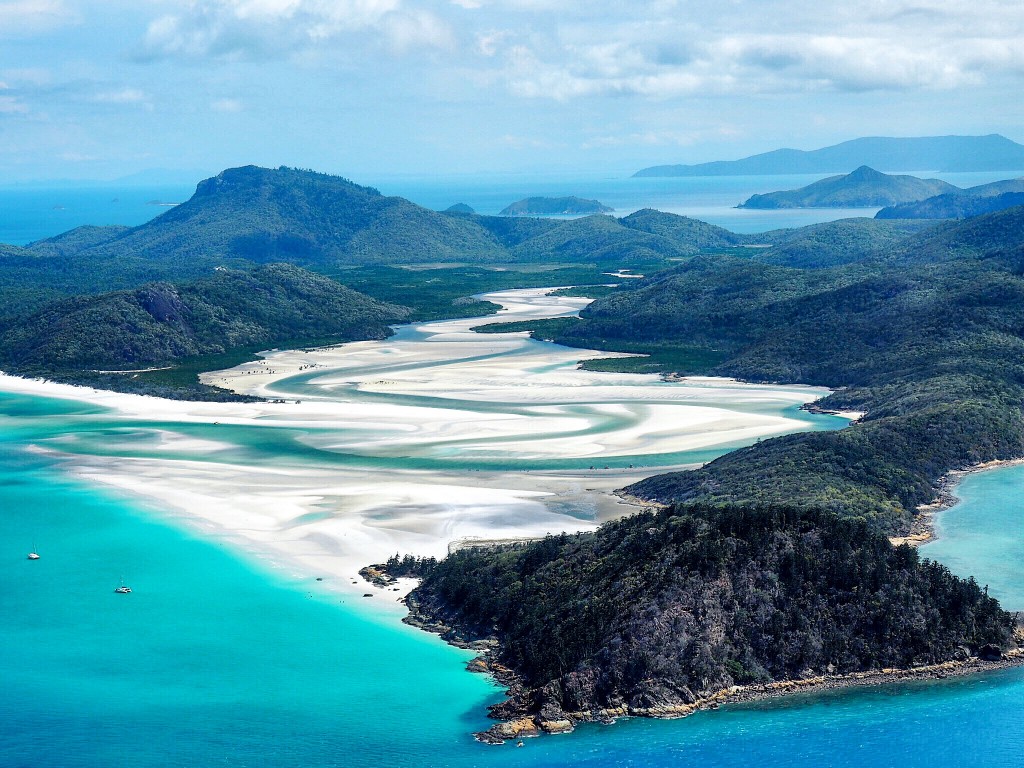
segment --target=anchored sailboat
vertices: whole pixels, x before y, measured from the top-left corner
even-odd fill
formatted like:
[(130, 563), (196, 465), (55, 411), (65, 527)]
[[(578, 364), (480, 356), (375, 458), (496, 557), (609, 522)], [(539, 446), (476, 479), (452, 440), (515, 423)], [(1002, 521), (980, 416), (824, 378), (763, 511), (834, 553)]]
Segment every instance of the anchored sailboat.
[(131, 588), (125, 585), (124, 582), (123, 577), (121, 577), (120, 586), (115, 588), (114, 592), (120, 594), (127, 594), (132, 592)]

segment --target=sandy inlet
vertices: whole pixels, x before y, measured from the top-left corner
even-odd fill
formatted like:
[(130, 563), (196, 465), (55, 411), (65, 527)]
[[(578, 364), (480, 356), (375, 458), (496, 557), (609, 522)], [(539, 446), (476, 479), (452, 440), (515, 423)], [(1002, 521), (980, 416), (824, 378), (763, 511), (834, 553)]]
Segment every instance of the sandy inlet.
[(316, 349), (269, 351), (259, 361), (203, 376), (206, 383), (270, 399), (264, 403), (200, 403), (163, 400), (2, 376), (0, 389), (82, 400), (110, 409), (99, 418), (107, 428), (75, 432), (39, 442), (35, 448), (62, 455), (68, 468), (84, 478), (151, 500), (154, 509), (299, 578), (322, 577), (326, 586), (367, 591), (366, 583), (353, 584), (358, 568), (398, 552), (442, 556), (453, 541), (542, 535), (549, 532), (585, 530), (632, 510), (609, 492), (659, 471), (697, 465), (714, 451), (809, 427), (791, 409), (827, 394), (824, 389), (798, 386), (763, 386), (706, 378), (667, 382), (654, 375), (592, 373), (577, 369), (577, 361), (610, 355), (532, 340), (525, 334), (478, 334), (469, 329), (480, 324), (575, 314), (588, 300), (546, 295), (549, 288), (492, 293), (483, 297), (504, 306), (498, 317), (403, 326), (392, 339)]

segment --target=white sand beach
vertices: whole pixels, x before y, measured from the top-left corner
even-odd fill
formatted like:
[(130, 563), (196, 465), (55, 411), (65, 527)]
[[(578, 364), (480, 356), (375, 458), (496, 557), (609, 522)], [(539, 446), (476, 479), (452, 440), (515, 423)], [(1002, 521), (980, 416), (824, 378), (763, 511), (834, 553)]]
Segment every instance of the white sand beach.
[(725, 379), (697, 378), (668, 383), (653, 375), (594, 373), (577, 370), (577, 360), (610, 356), (531, 340), (524, 334), (477, 334), (468, 329), (484, 323), (573, 314), (588, 300), (547, 296), (548, 289), (495, 292), (484, 297), (505, 307), (495, 318), (448, 321), (403, 327), (392, 339), (309, 350), (270, 351), (260, 361), (203, 376), (206, 383), (283, 402), (221, 403), (170, 401), (0, 375), (0, 390), (85, 401), (108, 409), (114, 429), (65, 435), (34, 447), (63, 456), (70, 472), (150, 501), (153, 509), (300, 578), (322, 577), (326, 587), (369, 592), (357, 569), (395, 553), (443, 556), (452, 540), (533, 537), (550, 532), (587, 530), (633, 509), (610, 492), (658, 471), (695, 465), (686, 452), (738, 444), (807, 427), (782, 410), (820, 398), (827, 390), (809, 387), (748, 385)]

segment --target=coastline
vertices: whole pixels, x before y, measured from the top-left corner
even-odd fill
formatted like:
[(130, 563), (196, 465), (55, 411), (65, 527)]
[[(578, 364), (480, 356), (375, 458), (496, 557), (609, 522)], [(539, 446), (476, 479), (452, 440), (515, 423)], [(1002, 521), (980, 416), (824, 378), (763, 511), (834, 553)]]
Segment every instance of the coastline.
[(422, 613), (416, 601), (410, 597), (406, 602), (409, 613), (402, 621), (421, 630), (436, 634), (452, 646), (481, 653), (466, 664), (467, 671), (490, 675), (505, 691), (506, 700), (489, 707), (490, 717), (499, 721), (488, 729), (473, 734), (478, 741), (489, 744), (548, 734), (569, 733), (580, 723), (592, 722), (611, 723), (620, 718), (641, 717), (660, 719), (680, 719), (705, 710), (714, 710), (724, 705), (750, 703), (786, 697), (799, 693), (811, 693), (930, 679), (943, 679), (1024, 666), (1024, 616), (1017, 614), (1018, 623), (1013, 639), (1017, 646), (1002, 652), (993, 646), (984, 646), (975, 657), (964, 653), (962, 658), (908, 668), (887, 668), (834, 675), (815, 675), (802, 678), (747, 685), (737, 685), (692, 697), (691, 702), (667, 701), (647, 707), (596, 708), (588, 711), (565, 712), (556, 706), (541, 705), (537, 693), (543, 689), (530, 689), (515, 671), (493, 660), (491, 656), (499, 650), (500, 642), (494, 638), (467, 640), (457, 627), (447, 624), (444, 619)]
[[(89, 442), (92, 430), (36, 440), (33, 447), (59, 459), (68, 473), (143, 501), (146, 509), (176, 525), (229, 544), (237, 553), (304, 581), (324, 578), (317, 588), (360, 593), (359, 568), (397, 553), (444, 557), (451, 540), (538, 538), (552, 531), (580, 532), (634, 511), (635, 501), (619, 498), (612, 492), (651, 474), (694, 465), (624, 466), (635, 456), (685, 453), (792, 431), (804, 425), (776, 415), (777, 404), (802, 404), (823, 394), (822, 388), (750, 385), (723, 379), (697, 379), (689, 386), (666, 388), (655, 374), (595, 374), (576, 370), (576, 360), (608, 353), (544, 345), (521, 334), (481, 335), (468, 331), (478, 318), (405, 326), (395, 338), (308, 350), (271, 350), (260, 360), (206, 376), (235, 391), (262, 393), (264, 402), (179, 401), (0, 374), (0, 391), (86, 403), (103, 410), (87, 419), (107, 421), (111, 433), (131, 431), (139, 446)], [(508, 319), (575, 313), (588, 299), (547, 296), (548, 288), (494, 293)], [(370, 590), (396, 611), (405, 583), (398, 592)], [(404, 465), (401, 457), (422, 455), (433, 464), (427, 469)], [(575, 457), (577, 467), (536, 469), (568, 457)], [(508, 468), (487, 460), (498, 452), (519, 462)], [(603, 456), (620, 457), (618, 466), (605, 467)], [(511, 413), (493, 407), (493, 403), (511, 404)], [(282, 450), (261, 450), (266, 441)], [(763, 415), (750, 406), (769, 405)]]
[[(1002, 652), (989, 646), (980, 649), (979, 655), (909, 668), (887, 668), (834, 675), (820, 675), (748, 685), (737, 685), (696, 696), (690, 702), (666, 702), (647, 707), (622, 706), (569, 712), (537, 705), (536, 691), (529, 688), (515, 671), (492, 660), (491, 656), (499, 649), (499, 641), (493, 638), (466, 641), (457, 629), (420, 613), (415, 601), (407, 601), (409, 613), (402, 622), (439, 636), (453, 647), (481, 652), (466, 664), (466, 671), (490, 675), (505, 691), (506, 700), (489, 707), (491, 717), (500, 721), (487, 729), (473, 734), (478, 741), (493, 745), (524, 738), (572, 732), (579, 723), (598, 722), (609, 725), (621, 718), (642, 717), (657, 719), (678, 719), (723, 706), (779, 699), (797, 694), (808, 694), (929, 679), (940, 680), (1024, 666), (1024, 647), (1018, 646)], [(1013, 638), (1018, 643), (1024, 643), (1024, 625), (1019, 624)]]
[(905, 536), (893, 537), (889, 539), (895, 547), (905, 543), (915, 547), (919, 545), (936, 541), (939, 537), (934, 516), (953, 507), (962, 500), (956, 494), (956, 489), (965, 477), (977, 473), (1004, 467), (1024, 465), (1024, 457), (1009, 459), (998, 459), (979, 463), (963, 469), (951, 470), (940, 477), (936, 485), (937, 490), (935, 499), (931, 502), (918, 507), (909, 531)]
[[(777, 681), (762, 684), (725, 688), (697, 698), (693, 703), (637, 708), (623, 706), (618, 708), (566, 713), (567, 719), (548, 721), (524, 712), (521, 717), (513, 717), (473, 736), (482, 743), (498, 745), (511, 740), (549, 734), (570, 733), (579, 723), (595, 722), (610, 724), (621, 718), (644, 717), (655, 719), (681, 719), (703, 711), (715, 710), (723, 706), (752, 703), (780, 699), (798, 694), (812, 694), (861, 687), (872, 687), (913, 681), (967, 676), (1024, 666), (1024, 648), (1007, 651), (1000, 660), (987, 661), (974, 657), (961, 661), (950, 661), (910, 669), (890, 668), (830, 676), (818, 676), (802, 679)], [(490, 663), (479, 657), (466, 665), (469, 671), (490, 673), (500, 684), (514, 686), (519, 680), (510, 676), (511, 671), (503, 667), (496, 671)]]

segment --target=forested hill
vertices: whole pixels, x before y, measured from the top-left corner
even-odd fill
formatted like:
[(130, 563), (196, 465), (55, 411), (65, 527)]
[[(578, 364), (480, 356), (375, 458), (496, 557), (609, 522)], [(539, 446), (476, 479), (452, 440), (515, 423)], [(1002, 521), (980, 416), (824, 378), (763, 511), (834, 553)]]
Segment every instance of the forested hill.
[(58, 296), (137, 287), (145, 282), (190, 280), (210, 275), (216, 267), (248, 268), (260, 263), (285, 262), (330, 275), (354, 266), (380, 265), (609, 263), (617, 267), (691, 255), (708, 246), (728, 246), (745, 241), (742, 236), (683, 217), (659, 214), (673, 224), (651, 230), (651, 211), (620, 219), (601, 215), (566, 221), (520, 217), (481, 216), (459, 211), (439, 213), (334, 176), (286, 168), (270, 169), (249, 167), (230, 169), (200, 183), (193, 198), (139, 227), (82, 227), (24, 248), (5, 247), (0, 253), (0, 320), (24, 307), (37, 308)]
[(971, 217), (993, 212), (1024, 204), (1024, 179), (1008, 179), (941, 194), (921, 200), (894, 205), (884, 208), (875, 215), (877, 219), (950, 219)]
[(147, 253), (150, 259), (173, 263), (195, 258), (228, 260), (312, 262), (380, 263), (461, 260), (484, 260), (496, 257), (497, 243), (484, 231), (463, 219), (424, 209), (402, 198), (382, 196), (376, 189), (360, 186), (340, 177), (289, 168), (268, 169), (250, 166), (225, 170), (217, 176), (200, 182), (193, 197), (149, 222), (92, 247), (90, 255)]
[(208, 278), (188, 284), (155, 283), (131, 290), (65, 299), (10, 327), (0, 337), (0, 362), (6, 371), (32, 375), (64, 375), (92, 370), (127, 370), (166, 365), (187, 357), (221, 353), (241, 348), (267, 348), (279, 343), (318, 340), (324, 342), (387, 337), (390, 333), (389, 324), (403, 319), (406, 310), (382, 303), (344, 287), (327, 278), (290, 265), (266, 265), (251, 271), (221, 270)]
[(630, 351), (673, 349), (677, 356), (712, 363), (681, 371), (735, 376), (748, 380), (798, 382), (846, 388), (827, 399), (824, 406), (868, 411), (862, 423), (841, 432), (792, 435), (732, 453), (698, 471), (652, 478), (631, 489), (637, 495), (665, 502), (692, 499), (731, 501), (788, 500), (871, 517), (883, 531), (906, 530), (917, 505), (932, 500), (936, 478), (949, 469), (989, 459), (1024, 455), (1024, 422), (1020, 411), (1024, 382), (1024, 210), (1017, 208), (907, 236), (886, 255), (828, 269), (798, 269), (732, 256), (698, 256), (592, 303), (579, 322), (562, 326), (555, 335), (562, 343)]
[(578, 346), (655, 352), (681, 373), (722, 374), (753, 380), (813, 383), (843, 388), (821, 402), (823, 406), (867, 411), (862, 419), (842, 431), (792, 434), (732, 452), (698, 470), (652, 477), (625, 490), (671, 506), (605, 525), (594, 534), (555, 537), (510, 548), (461, 550), (433, 567), (410, 599), (415, 620), (465, 638), (494, 637), (496, 660), (518, 673), (522, 682), (496, 716), (528, 718), (544, 727), (610, 715), (677, 713), (707, 693), (736, 684), (949, 660), (987, 643), (1010, 644), (1011, 621), (973, 580), (960, 580), (905, 545), (894, 549), (885, 536), (913, 529), (919, 505), (933, 501), (940, 475), (981, 461), (1024, 456), (1024, 207), (904, 236), (900, 249), (831, 268), (799, 269), (728, 255), (700, 255), (593, 302), (580, 320), (550, 324), (541, 333)]
[(494, 715), (523, 724), (525, 718), (545, 729), (564, 729), (569, 723), (633, 714), (687, 714), (686, 706), (730, 686), (932, 663), (960, 657), (989, 643), (1000, 647), (1011, 641), (1011, 619), (976, 583), (955, 578), (941, 565), (921, 560), (910, 546), (895, 548), (862, 520), (840, 518), (826, 511), (783, 507), (690, 505), (652, 513), (646, 512), (607, 524), (592, 534), (550, 537), (532, 544), (495, 549), (462, 549), (435, 566), (408, 599), (413, 618), (464, 640), (495, 638), (500, 642), (492, 660), (517, 672), (510, 701), (496, 708)]
[(958, 187), (936, 179), (923, 179), (913, 176), (884, 174), (865, 165), (848, 174), (827, 178), (798, 189), (753, 195), (738, 207), (755, 209), (868, 207), (887, 206), (920, 200), (941, 194), (959, 191)]

